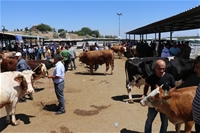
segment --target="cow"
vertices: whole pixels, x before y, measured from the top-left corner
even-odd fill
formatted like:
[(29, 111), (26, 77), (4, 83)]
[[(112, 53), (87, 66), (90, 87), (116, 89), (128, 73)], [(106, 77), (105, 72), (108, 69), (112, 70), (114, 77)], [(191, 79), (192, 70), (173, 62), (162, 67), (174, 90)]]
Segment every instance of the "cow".
[(126, 88), (128, 92), (129, 99), (132, 99), (131, 90), (133, 86), (139, 87), (145, 84), (145, 79), (146, 77), (151, 75), (154, 71), (154, 68), (155, 62), (159, 59), (165, 60), (166, 66), (165, 72), (172, 74), (172, 75), (176, 81), (180, 81), (180, 80), (184, 81), (187, 77), (195, 73), (193, 70), (194, 70), (193, 60), (180, 58), (178, 57), (164, 57), (166, 58), (160, 57), (149, 57), (141, 58), (136, 57), (126, 60), (125, 64), (126, 82)]
[(92, 51), (84, 52), (80, 53), (79, 57), (79, 61), (82, 61), (80, 62), (85, 63), (90, 66), (90, 73), (92, 76), (93, 72), (93, 67), (95, 64), (99, 64), (101, 65), (105, 63), (106, 65), (106, 70), (104, 74), (105, 75), (109, 68), (109, 64), (111, 67), (111, 74), (113, 74), (114, 64), (114, 54), (112, 50), (100, 50), (98, 51), (94, 50), (96, 51)]
[(12, 124), (14, 125), (18, 125), (18, 124), (15, 117), (16, 106), (18, 102), (18, 101), (25, 93), (29, 93), (28, 94), (35, 92), (34, 91), (31, 80), (32, 74), (34, 74), (35, 73), (31, 70), (26, 70), (22, 72), (15, 71), (11, 72), (0, 73), (1, 84), (0, 87), (0, 108), (5, 107), (7, 113), (6, 122), (8, 124), (10, 124), (10, 112), (12, 116)]
[[(39, 79), (41, 77), (45, 77), (48, 73), (47, 69), (45, 64), (40, 62), (40, 61), (29, 60), (28, 62), (27, 60), (27, 63), (35, 73), (34, 76), (36, 76), (35, 79)], [(15, 59), (3, 59), (0, 65), (1, 67), (1, 72), (14, 71), (16, 71), (17, 60)]]
[(162, 86), (160, 87), (158, 87), (150, 93), (150, 94), (140, 101), (140, 103), (142, 106), (155, 107), (156, 110), (164, 114), (168, 117), (169, 121), (175, 125), (176, 129), (176, 133), (180, 133), (180, 128), (182, 123), (186, 124), (185, 125), (185, 133), (191, 133), (192, 125), (193, 127), (194, 122), (192, 119), (192, 104), (194, 97), (196, 93), (197, 86), (193, 86), (187, 87), (180, 89), (176, 89), (174, 88), (167, 92), (163, 91)]
[(120, 59), (122, 55), (125, 51), (126, 53), (126, 47), (119, 45), (114, 45), (111, 47), (111, 51), (112, 49), (115, 53), (119, 54), (118, 55)]

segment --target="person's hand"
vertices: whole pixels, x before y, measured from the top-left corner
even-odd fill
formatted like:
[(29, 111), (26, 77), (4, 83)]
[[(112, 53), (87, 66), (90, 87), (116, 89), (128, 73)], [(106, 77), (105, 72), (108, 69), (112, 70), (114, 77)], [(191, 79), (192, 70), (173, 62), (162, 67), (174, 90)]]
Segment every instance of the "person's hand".
[(49, 75), (46, 77), (51, 78), (52, 78), (52, 75)]
[(143, 99), (147, 96), (144, 95), (142, 95), (141, 99)]

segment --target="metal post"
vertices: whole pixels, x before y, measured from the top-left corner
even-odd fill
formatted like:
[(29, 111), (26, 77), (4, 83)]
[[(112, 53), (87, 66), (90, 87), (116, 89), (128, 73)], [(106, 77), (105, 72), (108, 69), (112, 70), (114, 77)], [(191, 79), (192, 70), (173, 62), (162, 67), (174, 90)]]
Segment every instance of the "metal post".
[(119, 17), (119, 43), (120, 41), (120, 15), (121, 17), (122, 13), (117, 13), (117, 14)]

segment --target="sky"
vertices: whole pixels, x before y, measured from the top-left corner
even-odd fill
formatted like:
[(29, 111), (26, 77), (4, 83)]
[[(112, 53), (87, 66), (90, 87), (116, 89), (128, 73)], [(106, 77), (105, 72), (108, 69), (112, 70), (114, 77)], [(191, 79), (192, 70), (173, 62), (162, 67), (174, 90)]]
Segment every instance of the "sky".
[[(8, 31), (14, 31), (14, 29), (23, 29), (26, 27), (30, 28), (31, 26), (43, 23), (48, 25), (57, 30), (60, 29), (64, 29), (68, 31), (76, 31), (80, 30), (84, 27), (88, 27), (92, 30), (98, 30), (101, 35), (114, 35), (119, 36), (119, 34), (121, 38), (126, 38), (126, 32), (166, 18), (180, 13), (200, 5), (200, 0), (103, 0), (89, 0), (91, 1), (83, 0), (21, 0), (23, 1), (15, 0), (0, 0), (0, 19), (1, 17), (0, 26), (1, 24), (0, 30), (2, 30), (2, 24)], [(172, 37), (185, 36), (196, 36), (198, 33), (200, 36), (200, 28), (195, 30), (190, 30), (178, 32), (174, 32)], [(169, 37), (171, 33), (162, 33), (160, 37)], [(155, 38), (155, 34), (148, 34), (147, 37), (150, 38)], [(117, 13), (122, 13), (122, 15), (118, 17)], [(133, 34), (130, 38), (134, 38)], [(139, 38), (138, 34), (135, 38)]]

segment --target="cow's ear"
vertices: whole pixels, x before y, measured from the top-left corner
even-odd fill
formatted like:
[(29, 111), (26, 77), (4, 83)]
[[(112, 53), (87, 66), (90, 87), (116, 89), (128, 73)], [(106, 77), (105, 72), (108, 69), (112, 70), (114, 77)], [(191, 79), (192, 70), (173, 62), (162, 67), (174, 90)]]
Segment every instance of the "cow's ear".
[(166, 101), (167, 100), (171, 98), (173, 96), (167, 95), (169, 96), (163, 96), (162, 99)]
[(14, 80), (21, 83), (23, 80), (23, 76), (19, 74), (19, 75), (14, 78)]

